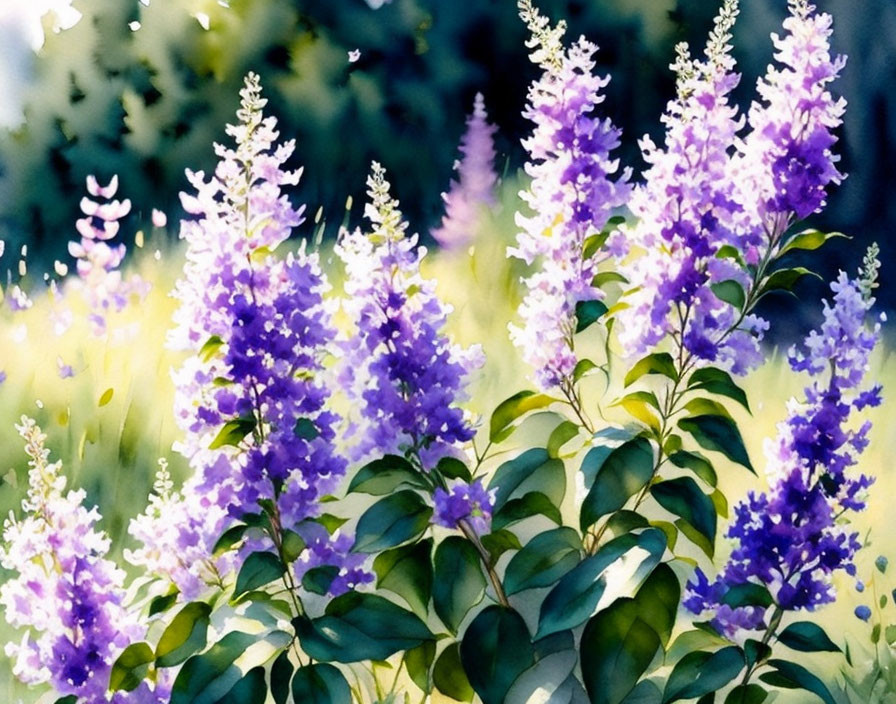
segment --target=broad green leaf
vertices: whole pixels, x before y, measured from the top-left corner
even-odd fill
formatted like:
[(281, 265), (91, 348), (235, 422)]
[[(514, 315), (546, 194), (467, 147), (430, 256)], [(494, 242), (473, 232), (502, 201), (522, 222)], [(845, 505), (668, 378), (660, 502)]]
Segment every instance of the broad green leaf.
[(593, 277), (592, 284), (594, 287), (601, 288), (606, 284), (612, 282), (624, 284), (628, 283), (628, 281), (623, 275), (613, 271), (607, 271), (605, 272), (600, 272)]
[(302, 577), (301, 584), (305, 590), (320, 595), (326, 595), (333, 581), (339, 575), (340, 567), (333, 565), (322, 565), (309, 569)]
[(483, 536), (481, 540), (483, 547), (488, 551), (491, 565), (496, 564), (501, 555), (510, 550), (520, 550), (522, 547), (518, 537), (512, 532), (506, 529), (502, 529)]
[(434, 579), (432, 593), (434, 607), (438, 616), (451, 631), (456, 633), (466, 613), (484, 598), (486, 587), (486, 579), (481, 568), (479, 555), (475, 547), (467, 540), (458, 536), (450, 536), (440, 543), (436, 549), (434, 557)]
[(583, 532), (603, 516), (623, 508), (628, 500), (647, 485), (653, 477), (654, 469), (654, 449), (650, 442), (643, 438), (636, 438), (627, 442), (605, 455), (601, 449), (596, 448), (590, 451), (583, 461), (583, 473), (592, 453), (597, 452), (606, 457), (598, 468), (596, 474), (580, 510), (580, 527)]
[(778, 634), (778, 641), (793, 650), (804, 652), (841, 652), (840, 648), (832, 641), (821, 627), (814, 623), (806, 621), (802, 621), (791, 624)]
[(378, 496), (390, 494), (401, 486), (425, 489), (427, 486), (425, 481), (407, 460), (402, 457), (394, 455), (388, 455), (364, 465), (353, 477), (348, 488), (348, 493), (357, 492)]
[(819, 248), (831, 239), (838, 238), (845, 238), (849, 239), (847, 235), (837, 232), (824, 233), (813, 229), (807, 229), (795, 235), (790, 239), (786, 243), (779, 251), (778, 256), (794, 250), (798, 250), (811, 251)]
[(768, 696), (768, 692), (758, 684), (751, 683), (746, 685), (739, 685), (730, 691), (725, 700), (725, 704), (762, 704)]
[(293, 432), (296, 437), (310, 442), (320, 436), (320, 432), (314, 422), (307, 418), (298, 418), (294, 425)]
[(165, 611), (176, 603), (179, 591), (176, 587), (172, 587), (166, 594), (158, 596), (152, 599), (149, 606), (148, 615), (152, 616)]
[(285, 528), (282, 533), (282, 555), (284, 560), (288, 563), (294, 562), (301, 554), (307, 546), (303, 538), (293, 531)]
[(713, 394), (724, 396), (733, 399), (743, 406), (746, 410), (750, 411), (748, 399), (742, 388), (735, 383), (729, 373), (714, 367), (705, 367), (695, 371), (690, 377), (687, 387), (692, 390), (703, 390)]
[(376, 557), (373, 564), (374, 570), (377, 575), (377, 587), (391, 591), (402, 597), (416, 613), (426, 615), (433, 584), (433, 568), (431, 555), (433, 543), (431, 537), (415, 543), (385, 551)]
[(298, 668), (293, 676), (291, 688), (294, 702), (305, 704), (348, 704), (351, 700), (351, 691), (349, 685), (342, 672), (332, 665), (324, 663), (318, 663)]
[(718, 299), (733, 306), (739, 311), (743, 310), (746, 300), (746, 294), (741, 284), (733, 280), (726, 280), (712, 285), (711, 284), (710, 288)]
[(551, 459), (545, 449), (533, 448), (500, 465), (488, 485), (488, 489), (495, 492), (494, 512), (496, 512), (511, 498), (525, 496), (528, 492), (536, 491), (544, 494), (556, 506), (562, 502), (566, 489), (566, 476), (563, 462), (557, 459)]
[(378, 595), (356, 592), (348, 592), (330, 601), (326, 608), (324, 616), (314, 619), (299, 617), (293, 620), (302, 649), (316, 660), (324, 662), (337, 662), (348, 663), (369, 660), (385, 660), (394, 653), (413, 648), (434, 637), (419, 617)]
[(681, 429), (691, 434), (700, 446), (705, 449), (720, 452), (730, 460), (743, 466), (755, 474), (755, 471), (750, 461), (740, 432), (733, 421), (724, 417), (713, 415), (701, 415), (681, 419), (678, 424)]
[[(681, 477), (664, 481), (653, 485), (650, 490), (653, 497), (663, 508), (681, 518), (706, 538), (709, 544), (708, 557), (712, 557), (716, 533), (716, 511), (713, 502), (699, 487), (691, 477)], [(705, 549), (705, 545), (700, 546)]]
[(645, 425), (659, 435), (661, 429), (659, 415), (659, 402), (654, 393), (649, 391), (637, 391), (626, 395), (611, 405), (615, 406), (618, 405), (623, 407), (628, 414)]
[(348, 519), (339, 517), (328, 513), (324, 513), (309, 520), (315, 522), (324, 527), (331, 536), (338, 529), (347, 522)]
[(676, 466), (689, 469), (701, 479), (712, 487), (717, 487), (717, 475), (711, 463), (704, 457), (697, 452), (679, 451), (669, 455), (668, 459)]
[(578, 333), (588, 328), (607, 312), (608, 308), (602, 301), (596, 300), (576, 302), (575, 312), (576, 320), (576, 327), (575, 332)]
[(256, 428), (256, 421), (254, 417), (250, 417), (236, 419), (226, 422), (219, 432), (209, 445), (209, 449), (218, 449), (225, 446), (238, 446), (240, 442)]
[(247, 592), (255, 590), (281, 578), (286, 571), (285, 566), (278, 556), (268, 552), (259, 551), (249, 555), (244, 562), (238, 574), (233, 596), (235, 598)]
[(609, 541), (594, 555), (588, 557), (567, 573), (547, 595), (541, 605), (537, 638), (541, 638), (554, 633), (579, 626), (594, 614), (606, 591), (611, 579), (615, 589), (622, 591), (634, 591), (659, 562), (666, 548), (666, 538), (660, 530), (650, 528), (637, 535), (627, 534)]
[(516, 678), (534, 664), (534, 651), (528, 630), (522, 617), (513, 609), (493, 604), (480, 612), (466, 630), (460, 648), (461, 662), (472, 687), (482, 700), (483, 704), (503, 704), (508, 691)]
[(776, 291), (781, 291), (792, 292), (793, 288), (799, 280), (807, 276), (814, 276), (820, 279), (819, 275), (804, 267), (793, 267), (795, 268), (780, 269), (771, 273), (760, 283), (759, 287), (762, 295)]
[(209, 362), (224, 343), (223, 339), (217, 335), (212, 335), (203, 345), (197, 354), (202, 362)]
[(140, 642), (127, 646), (114, 663), (111, 670), (109, 682), (109, 690), (113, 692), (118, 690), (131, 691), (138, 687), (146, 677), (155, 658), (152, 648), (148, 643)]
[(457, 642), (449, 644), (436, 660), (433, 670), (433, 683), (438, 691), (455, 700), (465, 702), (472, 702), (475, 693), (461, 663), (459, 646)]
[(289, 659), (289, 650), (284, 650), (275, 660), (272, 665), (270, 673), (270, 690), (275, 704), (287, 704), (290, 692), (290, 683), (294, 670), (293, 666)]
[[(549, 704), (564, 701), (559, 697), (546, 698), (546, 693), (557, 693), (573, 673), (578, 658), (574, 648), (550, 654), (537, 660), (534, 665), (525, 671), (514, 681), (505, 698), (505, 704), (530, 704), (534, 701)], [(569, 703), (569, 699), (564, 700)]]
[(589, 359), (580, 359), (576, 364), (573, 371), (573, 381), (577, 382), (582, 378), (595, 369), (599, 368), (598, 365)]
[(730, 587), (722, 598), (721, 603), (735, 608), (739, 608), (745, 606), (756, 606), (767, 607), (773, 605), (773, 599), (767, 588), (763, 585), (756, 584), (751, 582), (747, 582)]
[(430, 683), (431, 679), (430, 675), (435, 657), (436, 649), (436, 645), (434, 641), (425, 641), (420, 645), (405, 652), (404, 660), (408, 674), (412, 680), (424, 693), (430, 689)]
[(823, 681), (803, 667), (795, 663), (778, 659), (772, 659), (767, 664), (775, 669), (760, 675), (761, 680), (775, 686), (781, 686), (795, 688), (800, 688), (813, 693), (827, 704), (837, 704), (830, 692)]
[(502, 507), (493, 513), (491, 525), (494, 530), (500, 530), (511, 524), (536, 515), (542, 515), (559, 525), (563, 522), (559, 509), (542, 492), (529, 492), (525, 496), (508, 500)]
[(213, 555), (218, 556), (233, 549), (236, 545), (240, 543), (249, 527), (248, 525), (241, 523), (233, 526), (224, 532), (215, 544), (213, 550)]
[(608, 518), (606, 523), (607, 529), (615, 536), (617, 536), (632, 532), (638, 529), (647, 527), (649, 523), (645, 517), (635, 511), (621, 510), (614, 513)]
[(645, 375), (652, 374), (657, 374), (665, 376), (675, 381), (678, 379), (678, 373), (672, 356), (667, 353), (663, 352), (661, 353), (654, 353), (647, 356), (638, 361), (626, 375), (624, 381), (625, 387), (630, 385)]
[(358, 521), (353, 552), (373, 553), (388, 549), (417, 538), (429, 527), (432, 510), (416, 492), (409, 490), (402, 490), (385, 497), (367, 509)]
[(182, 608), (163, 632), (156, 647), (155, 654), (158, 667), (171, 667), (179, 664), (195, 653), (203, 649), (207, 641), (207, 631), (210, 621), (211, 607), (203, 602), (191, 602)]
[(173, 684), (170, 704), (213, 704), (226, 695), (243, 675), (253, 668), (264, 664), (290, 644), (293, 636), (283, 631), (273, 631), (266, 634), (253, 634), (238, 632), (230, 632), (205, 652), (190, 657), (182, 666)]
[(262, 666), (253, 668), (235, 684), (225, 696), (218, 700), (215, 704), (263, 704), (266, 700), (266, 691), (265, 670)]
[(663, 696), (663, 704), (667, 704), (684, 699), (694, 699), (719, 690), (733, 680), (746, 667), (742, 651), (737, 646), (729, 646), (712, 653), (699, 651), (687, 654), (675, 665), (667, 680)]
[(744, 644), (743, 648), (745, 661), (748, 667), (751, 667), (758, 663), (765, 662), (771, 655), (771, 648), (768, 644), (756, 639), (747, 639)]
[(466, 482), (470, 482), (472, 478), (469, 468), (461, 461), (453, 457), (448, 456), (440, 459), (437, 464), (437, 471), (444, 477), (451, 479), (460, 479)]
[[(630, 701), (639, 680), (660, 649), (668, 642), (674, 623), (680, 592), (678, 580), (671, 568), (662, 564), (657, 567), (634, 597), (618, 599), (591, 619), (586, 626), (581, 639), (581, 660), (584, 682), (592, 704), (619, 704)], [(644, 691), (647, 701), (655, 701), (656, 692)]]
[(491, 442), (498, 443), (509, 437), (515, 428), (515, 423), (520, 417), (533, 410), (543, 408), (560, 400), (543, 394), (537, 394), (531, 391), (522, 391), (500, 403), (491, 416), (489, 438)]
[(696, 398), (689, 401), (685, 404), (684, 408), (692, 416), (716, 416), (731, 420), (732, 418), (729, 412), (725, 406), (711, 399), (705, 398)]
[(549, 586), (559, 579), (580, 562), (582, 548), (581, 539), (576, 531), (568, 527), (561, 527), (541, 533), (530, 540), (510, 561), (505, 570), (503, 586), (507, 594), (511, 595), (523, 590)]
[(548, 455), (552, 458), (558, 458), (562, 447), (568, 442), (579, 435), (580, 431), (580, 426), (568, 420), (563, 422), (552, 431), (547, 444)]

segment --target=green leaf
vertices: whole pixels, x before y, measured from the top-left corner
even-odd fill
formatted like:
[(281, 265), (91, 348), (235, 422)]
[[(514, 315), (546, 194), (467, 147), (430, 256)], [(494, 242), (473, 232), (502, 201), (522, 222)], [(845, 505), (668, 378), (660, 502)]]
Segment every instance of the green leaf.
[(318, 663), (298, 668), (293, 676), (291, 688), (294, 702), (305, 704), (346, 704), (351, 702), (351, 690), (343, 674), (335, 666), (324, 663)]
[(353, 477), (348, 488), (348, 493), (357, 492), (378, 496), (390, 494), (402, 486), (425, 489), (426, 485), (425, 481), (407, 460), (402, 457), (394, 455), (388, 455), (364, 465)]
[(576, 531), (568, 527), (561, 527), (541, 533), (533, 538), (511, 559), (506, 568), (504, 578), (504, 589), (507, 594), (511, 595), (524, 590), (549, 586), (566, 574), (580, 562), (582, 548), (581, 539)]
[(773, 599), (767, 588), (763, 585), (756, 584), (751, 582), (747, 582), (730, 587), (722, 598), (721, 603), (729, 606), (733, 608), (739, 608), (745, 606), (756, 606), (767, 607), (773, 605)]
[(333, 581), (339, 575), (340, 567), (333, 565), (321, 565), (310, 569), (303, 575), (301, 581), (303, 588), (310, 592), (320, 595), (326, 595)]
[(778, 636), (778, 641), (793, 650), (804, 652), (841, 652), (840, 648), (832, 641), (821, 627), (814, 623), (806, 621), (791, 623)]
[(800, 688), (815, 694), (827, 704), (836, 704), (835, 700), (823, 682), (816, 676), (798, 664), (778, 659), (772, 659), (768, 663), (775, 671), (761, 674), (760, 680), (776, 686), (782, 686), (794, 688)]
[(391, 591), (402, 597), (416, 613), (426, 615), (433, 585), (433, 568), (431, 556), (433, 541), (430, 537), (419, 542), (385, 551), (375, 558), (373, 565), (377, 578), (377, 587)]
[(745, 661), (748, 667), (752, 667), (758, 663), (763, 663), (770, 657), (772, 652), (771, 647), (767, 644), (755, 639), (747, 639), (744, 644), (743, 648)]
[(733, 306), (739, 311), (743, 310), (746, 300), (746, 294), (741, 284), (734, 280), (726, 280), (712, 285), (711, 284), (710, 288), (718, 299)]
[(217, 335), (212, 335), (203, 345), (199, 350), (198, 355), (201, 361), (206, 363), (210, 361), (224, 343), (221, 337)]
[(464, 617), (471, 607), (479, 603), (485, 595), (486, 581), (480, 566), (479, 555), (475, 547), (467, 540), (458, 536), (449, 536), (436, 549), (434, 559), (434, 580), (432, 592), (433, 602), (436, 613), (443, 622), (452, 632), (456, 633)]
[(219, 432), (209, 445), (209, 449), (218, 449), (225, 446), (232, 446), (236, 447), (248, 434), (252, 433), (256, 426), (256, 421), (254, 417), (250, 418), (240, 418), (226, 422)]
[(729, 646), (712, 653), (708, 653), (699, 651), (687, 654), (676, 664), (668, 678), (663, 696), (663, 704), (667, 704), (683, 699), (694, 699), (719, 690), (731, 681), (743, 670), (745, 663), (742, 651), (737, 646)]
[(814, 276), (820, 279), (819, 275), (804, 267), (793, 267), (795, 268), (780, 269), (771, 273), (759, 284), (759, 289), (762, 295), (775, 291), (781, 291), (792, 292), (793, 288), (798, 281), (806, 276)]
[(691, 434), (700, 446), (705, 449), (720, 452), (730, 460), (743, 466), (755, 474), (755, 470), (750, 462), (742, 437), (735, 423), (731, 420), (722, 416), (710, 415), (700, 415), (681, 419), (678, 424), (681, 429)]
[[(666, 548), (666, 538), (659, 529), (648, 528), (639, 535), (627, 534), (609, 541), (596, 554), (586, 558), (564, 576), (548, 594), (541, 604), (537, 639), (557, 632), (577, 627), (593, 615), (607, 588), (610, 576), (614, 577), (613, 582), (621, 589), (627, 588), (636, 589), (659, 562)], [(636, 548), (635, 557), (622, 559), (627, 553)], [(611, 572), (610, 567), (619, 562)]]
[[(538, 658), (534, 665), (525, 671), (514, 681), (505, 698), (505, 704), (530, 704), (537, 702), (549, 704), (569, 703), (573, 695), (571, 690), (567, 685), (568, 694), (561, 695), (564, 685), (570, 678), (575, 679), (573, 672), (578, 658), (575, 649), (567, 649)], [(581, 695), (587, 702), (587, 696), (580, 686)], [(546, 693), (551, 693), (550, 699), (546, 697)]]
[(416, 492), (409, 490), (403, 490), (385, 497), (367, 509), (358, 521), (353, 552), (371, 553), (378, 552), (418, 538), (429, 527), (432, 510)]
[(430, 684), (430, 674), (435, 657), (436, 645), (434, 641), (425, 641), (420, 645), (407, 651), (404, 656), (405, 664), (408, 674), (412, 680), (421, 690), (425, 692), (431, 689)]
[(525, 496), (509, 500), (498, 510), (493, 513), (491, 525), (493, 529), (500, 530), (511, 524), (536, 515), (542, 515), (559, 525), (563, 522), (559, 509), (552, 503), (548, 497), (539, 492), (529, 492)]
[(460, 648), (461, 662), (473, 689), (482, 699), (483, 704), (504, 704), (505, 696), (516, 678), (535, 663), (534, 651), (526, 625), (522, 617), (513, 609), (493, 604), (480, 612), (466, 630)]
[(170, 667), (180, 664), (193, 654), (203, 649), (207, 642), (207, 631), (210, 621), (211, 607), (203, 602), (191, 602), (182, 608), (162, 633), (155, 650), (155, 658), (159, 667)]
[(612, 514), (607, 520), (606, 527), (615, 537), (626, 533), (630, 533), (641, 528), (649, 527), (649, 522), (645, 517), (635, 511), (621, 510)]
[(580, 512), (580, 527), (583, 532), (596, 522), (600, 517), (623, 508), (628, 499), (643, 489), (652, 479), (654, 471), (654, 449), (650, 442), (643, 438), (636, 438), (625, 443), (607, 454), (600, 448), (592, 449), (583, 461), (583, 472), (591, 454), (597, 452), (606, 457), (598, 468), (593, 482), (582, 504)]
[(647, 356), (638, 361), (626, 375), (623, 383), (627, 387), (645, 375), (652, 374), (657, 374), (665, 376), (677, 382), (678, 378), (678, 373), (672, 356), (667, 353), (664, 352), (660, 353), (654, 353)]
[(330, 535), (331, 535), (339, 528), (346, 523), (348, 519), (338, 517), (328, 513), (324, 513), (310, 520), (317, 523), (325, 528)]
[(546, 450), (539, 448), (533, 448), (500, 465), (488, 485), (488, 489), (495, 491), (495, 501), (493, 511), (497, 512), (511, 498), (524, 496), (528, 493), (534, 491), (542, 493), (556, 506), (562, 502), (566, 489), (566, 477), (563, 461), (550, 458)]
[(148, 611), (148, 615), (152, 616), (165, 611), (175, 603), (180, 592), (176, 587), (172, 587), (166, 594), (158, 596), (152, 599)]
[(303, 538), (293, 531), (288, 529), (284, 529), (282, 535), (282, 551), (283, 559), (288, 563), (294, 562), (301, 554), (307, 546)]
[(468, 467), (461, 461), (453, 457), (447, 456), (440, 459), (437, 464), (437, 470), (443, 477), (451, 479), (460, 479), (468, 483), (472, 480), (472, 476)]
[(294, 668), (289, 659), (289, 650), (284, 650), (275, 660), (271, 667), (270, 676), (270, 690), (275, 704), (287, 704), (290, 691), (290, 681), (293, 674)]
[(671, 454), (668, 458), (675, 466), (689, 469), (711, 487), (717, 487), (717, 475), (711, 463), (699, 453), (684, 451), (679, 451)]
[(260, 588), (282, 577), (286, 570), (285, 566), (278, 556), (268, 552), (259, 551), (251, 554), (247, 557), (238, 574), (234, 590), (233, 599), (243, 594)]
[(320, 436), (320, 432), (313, 421), (307, 418), (298, 418), (295, 423), (293, 430), (295, 437), (309, 441), (313, 440)]
[(600, 272), (593, 277), (591, 285), (597, 288), (602, 288), (605, 284), (613, 282), (624, 284), (628, 283), (628, 280), (620, 273), (612, 271), (606, 271), (604, 272)]
[(568, 442), (579, 435), (580, 430), (580, 426), (568, 420), (564, 421), (553, 430), (548, 440), (547, 447), (547, 451), (550, 458), (558, 458), (560, 454), (560, 449)]
[(572, 377), (574, 382), (577, 382), (591, 371), (598, 368), (598, 365), (591, 360), (587, 359), (580, 359), (576, 364), (574, 368)]
[(590, 300), (588, 301), (580, 301), (576, 303), (575, 314), (577, 322), (575, 332), (578, 333), (586, 329), (594, 323), (607, 312), (608, 308), (602, 301), (596, 300)]
[(218, 556), (233, 549), (237, 544), (241, 542), (249, 526), (241, 523), (233, 526), (224, 532), (214, 545), (213, 552), (213, 556)]
[(489, 554), (490, 564), (496, 564), (501, 555), (509, 550), (520, 550), (522, 546), (518, 538), (513, 532), (503, 529), (491, 533), (482, 537), (481, 540), (483, 546)]
[[(580, 647), (582, 671), (584, 682), (592, 704), (619, 704), (630, 701), (639, 679), (653, 660), (658, 650), (670, 639), (681, 591), (677, 577), (668, 565), (660, 564), (633, 598), (620, 598), (589, 620), (583, 633)], [(648, 696), (656, 693), (644, 692)]]
[(658, 415), (659, 403), (655, 393), (648, 391), (639, 391), (628, 394), (611, 405), (616, 406), (622, 406), (626, 411), (631, 416), (653, 430), (658, 436), (661, 430), (659, 417)]
[[(708, 548), (707, 555), (712, 558), (716, 532), (716, 511), (712, 500), (705, 494), (691, 477), (681, 477), (664, 481), (653, 485), (650, 490), (653, 497), (664, 509), (680, 517), (708, 540)], [(699, 545), (706, 551), (706, 545)]]
[(749, 403), (746, 394), (741, 387), (737, 385), (728, 373), (715, 367), (705, 367), (695, 371), (689, 379), (688, 386), (689, 390), (704, 390), (710, 393), (727, 397), (736, 401), (748, 411), (750, 411)]
[(113, 399), (114, 389), (111, 387), (106, 389), (100, 397), (98, 401), (98, 407), (103, 407), (107, 405)]
[(152, 648), (148, 643), (141, 642), (128, 645), (116, 660), (111, 669), (109, 684), (109, 690), (114, 692), (119, 690), (131, 691), (138, 687), (146, 677), (155, 658)]
[(173, 684), (170, 704), (213, 704), (228, 693), (245, 672), (268, 661), (291, 642), (293, 636), (283, 631), (273, 631), (266, 634), (252, 634), (240, 632), (230, 632), (204, 652), (190, 657), (182, 666)]
[(537, 394), (531, 391), (522, 391), (500, 403), (491, 416), (489, 438), (491, 442), (498, 443), (509, 437), (515, 428), (515, 422), (528, 412), (545, 407), (560, 400), (543, 394)]
[(823, 233), (817, 230), (811, 229), (807, 229), (793, 236), (779, 251), (778, 256), (794, 250), (812, 251), (819, 248), (832, 238), (850, 238), (846, 235), (839, 232)]
[(472, 702), (474, 695), (474, 691), (461, 663), (459, 644), (455, 642), (449, 644), (436, 660), (433, 672), (433, 684), (439, 692), (455, 700), (465, 702)]
[(316, 660), (327, 662), (333, 661), (347, 663), (369, 660), (385, 660), (396, 652), (413, 648), (428, 640), (433, 639), (433, 635), (419, 617), (378, 595), (356, 592), (349, 592), (331, 600), (325, 610), (325, 615), (314, 620), (303, 616), (295, 618), (293, 622), (303, 650)]
[(739, 685), (729, 692), (725, 700), (725, 704), (762, 704), (767, 698), (768, 692), (759, 685), (754, 684)]
[(265, 671), (263, 667), (254, 667), (235, 684), (227, 694), (216, 702), (216, 704), (263, 704), (266, 700), (266, 693)]

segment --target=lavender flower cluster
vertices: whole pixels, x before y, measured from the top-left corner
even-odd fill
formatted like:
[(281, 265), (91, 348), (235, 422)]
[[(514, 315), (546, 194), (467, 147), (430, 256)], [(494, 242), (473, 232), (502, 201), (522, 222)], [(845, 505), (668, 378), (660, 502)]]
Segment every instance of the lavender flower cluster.
[(699, 569), (683, 604), (695, 614), (711, 612), (715, 626), (728, 635), (765, 626), (766, 608), (724, 604), (729, 589), (752, 583), (768, 587), (777, 608), (787, 611), (815, 608), (836, 598), (830, 576), (839, 569), (855, 575), (854, 556), (860, 545), (857, 534), (846, 527), (846, 514), (865, 509), (865, 495), (874, 478), (849, 472), (868, 443), (869, 420), (855, 429), (849, 427), (850, 414), (881, 403), (881, 386), (861, 387), (870, 354), (879, 338), (880, 324), (869, 328), (866, 321), (874, 300), (869, 293), (874, 284), (877, 263), (873, 251), (860, 278), (850, 279), (843, 272), (830, 286), (835, 295), (833, 305), (825, 303), (824, 320), (819, 331), (813, 331), (805, 341), (805, 351), (791, 350), (790, 361), (793, 370), (808, 372), (814, 379), (805, 390), (805, 402), (790, 401), (788, 418), (778, 425), (778, 437), (767, 445), (768, 473), (773, 486), (768, 493), (752, 494), (735, 508), (735, 519), (727, 533), (737, 543), (726, 566), (712, 584)]

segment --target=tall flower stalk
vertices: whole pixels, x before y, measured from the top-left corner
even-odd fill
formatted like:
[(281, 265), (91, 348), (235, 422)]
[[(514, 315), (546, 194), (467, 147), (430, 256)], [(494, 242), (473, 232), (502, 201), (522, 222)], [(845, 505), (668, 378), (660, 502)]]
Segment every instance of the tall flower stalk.
[(522, 229), (517, 238), (517, 246), (508, 250), (509, 255), (539, 266), (524, 282), (527, 291), (519, 312), (524, 326), (510, 325), (511, 339), (520, 349), (525, 361), (535, 370), (535, 382), (545, 391), (560, 389), (578, 411), (581, 407), (574, 388), (573, 375), (577, 361), (573, 339), (576, 329), (576, 304), (603, 298), (602, 292), (592, 284), (599, 263), (611, 255), (624, 252), (624, 240), (616, 234), (593, 256), (583, 256), (587, 237), (601, 232), (614, 210), (624, 204), (629, 193), (628, 169), (612, 180), (620, 165), (609, 155), (619, 144), (620, 131), (608, 120), (592, 116), (595, 109), (605, 99), (601, 92), (610, 78), (593, 76), (595, 45), (582, 37), (567, 48), (561, 43), (565, 28), (563, 21), (552, 27), (529, 0), (519, 0), (519, 10), (530, 31), (531, 58), (542, 70), (542, 76), (530, 86), (524, 115), (534, 123), (533, 133), (522, 142), (530, 158), (524, 169), (532, 179), (529, 189), (519, 194), (531, 211), (530, 215), (517, 214), (517, 223)]

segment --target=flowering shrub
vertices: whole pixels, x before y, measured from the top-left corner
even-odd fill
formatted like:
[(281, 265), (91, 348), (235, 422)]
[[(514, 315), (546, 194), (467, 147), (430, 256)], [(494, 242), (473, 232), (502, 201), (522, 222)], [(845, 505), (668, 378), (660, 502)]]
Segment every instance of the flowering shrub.
[[(51, 685), (64, 702), (391, 702), (439, 693), (458, 701), (629, 704), (686, 701), (760, 704), (777, 688), (800, 688), (828, 703), (835, 702), (824, 681), (793, 659), (795, 653), (841, 650), (817, 623), (799, 618), (835, 600), (834, 573), (856, 576), (855, 557), (862, 545), (849, 517), (865, 507), (874, 476), (856, 470), (871, 426), (851, 419), (881, 402), (881, 387), (864, 381), (881, 330), (872, 313), (879, 262), (872, 246), (855, 278), (841, 271), (819, 328), (787, 356), (792, 370), (810, 375), (802, 400), (792, 400), (766, 449), (768, 487), (737, 502), (722, 542), (718, 522), (729, 514), (720, 473), (755, 470), (736, 419), (752, 407), (737, 378), (763, 364), (761, 300), (812, 273), (787, 264), (791, 253), (816, 250), (835, 234), (800, 229), (798, 222), (824, 208), (827, 189), (842, 179), (833, 150), (844, 105), (827, 91), (845, 59), (830, 56), (831, 18), (802, 0), (791, 0), (775, 58), (746, 117), (730, 98), (739, 80), (730, 46), (738, 2), (724, 0), (702, 56), (677, 47), (676, 93), (663, 116), (664, 139), (640, 141), (647, 168), (639, 182), (611, 156), (623, 135), (598, 109), (608, 79), (593, 76), (595, 45), (584, 38), (564, 45), (565, 23), (551, 24), (529, 0), (518, 0), (538, 76), (523, 113), (532, 123), (516, 241), (507, 254), (527, 264), (518, 322), (509, 331), (539, 391), (521, 390), (498, 405), (485, 424), (464, 407), (485, 361), (478, 346), (463, 348), (446, 333), (450, 312), (423, 271), (427, 254), (405, 221), (382, 166), (374, 161), (368, 178), (367, 227), (341, 231), (334, 251), (344, 270), (342, 295), (332, 293), (319, 253), (288, 241), (305, 217), (283, 192), (302, 172), (285, 168), (296, 146), (280, 139), (256, 75), (249, 73), (214, 174), (190, 173), (180, 232), (187, 248), (169, 345), (184, 355), (173, 375), (179, 451), (192, 473), (177, 489), (163, 459), (146, 510), (131, 521), (124, 557), (141, 576), (128, 588), (82, 491), (70, 491), (33, 420), (21, 420), (31, 469), (22, 517), (6, 520), (0, 563), (14, 574), (0, 589), (6, 619), (23, 637), (5, 647), (20, 680)], [(441, 228), (433, 233), (446, 248), (469, 243), (483, 207), (496, 207), (493, 132), (477, 95)], [(124, 251), (108, 246), (129, 203), (85, 201), (73, 254), (97, 329), (128, 298), (118, 268)], [(550, 427), (545, 443), (523, 430), (535, 410)], [(90, 180), (91, 197), (110, 199), (117, 189)], [(605, 396), (593, 398), (597, 375), (607, 381)]]

